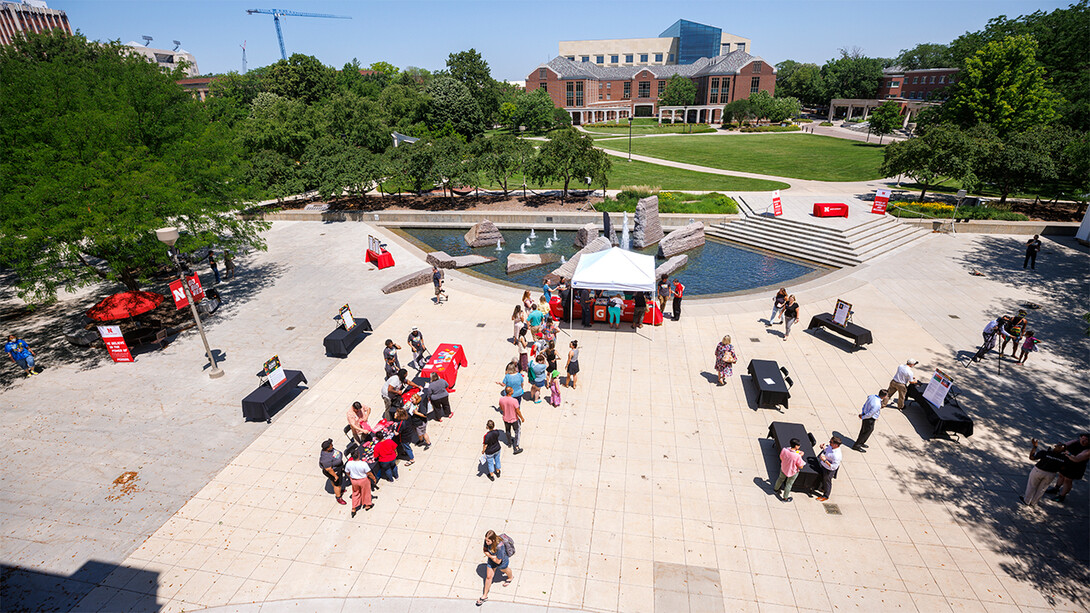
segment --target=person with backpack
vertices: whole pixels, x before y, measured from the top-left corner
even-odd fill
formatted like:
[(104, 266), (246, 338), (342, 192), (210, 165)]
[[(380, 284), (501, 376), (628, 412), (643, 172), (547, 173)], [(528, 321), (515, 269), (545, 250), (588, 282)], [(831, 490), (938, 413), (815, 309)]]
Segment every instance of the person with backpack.
[(497, 535), (494, 531), (490, 530), (486, 532), (483, 551), (486, 557), (487, 567), (482, 596), (476, 602), (476, 606), (482, 606), (488, 599), (488, 594), (497, 570), (501, 571), (505, 578), (503, 585), (507, 588), (513, 580), (513, 575), (509, 569), (510, 556), (514, 554), (514, 542), (505, 534)]

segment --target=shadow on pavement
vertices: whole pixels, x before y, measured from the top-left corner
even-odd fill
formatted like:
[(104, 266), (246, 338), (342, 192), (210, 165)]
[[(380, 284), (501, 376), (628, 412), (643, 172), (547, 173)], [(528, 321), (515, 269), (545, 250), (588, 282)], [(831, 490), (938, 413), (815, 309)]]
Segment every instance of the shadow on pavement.
[[(160, 611), (156, 596), (159, 581), (157, 573), (93, 560), (89, 560), (71, 575), (59, 575), (2, 564), (0, 568), (0, 599), (4, 611), (47, 611), (68, 612), (80, 609), (126, 611), (138, 613)], [(101, 601), (80, 603), (99, 584), (117, 570), (123, 571), (123, 576), (117, 577), (119, 585), (130, 589), (100, 590), (95, 594), (101, 594)]]

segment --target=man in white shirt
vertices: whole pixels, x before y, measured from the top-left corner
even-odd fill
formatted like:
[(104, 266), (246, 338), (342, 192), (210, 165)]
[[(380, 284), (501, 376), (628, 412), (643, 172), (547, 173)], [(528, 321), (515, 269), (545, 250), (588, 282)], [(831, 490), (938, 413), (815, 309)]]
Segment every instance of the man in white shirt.
[(839, 448), (841, 445), (841, 439), (836, 436), (832, 436), (828, 444), (824, 446), (818, 454), (819, 467), (823, 481), (823, 495), (816, 499), (823, 502), (827, 500), (831, 494), (832, 480), (835, 477), (842, 460), (842, 453)]
[(1003, 316), (989, 322), (982, 331), (983, 343), (981, 347), (971, 360), (975, 362), (983, 358), (996, 344), (996, 338), (1001, 328), (1010, 318), (1007, 316)]
[(390, 377), (383, 382), (381, 392), (385, 407), (384, 418), (391, 421), (394, 410), (402, 406), (402, 394), (406, 388), (407, 374), (407, 369), (400, 369), (396, 374)]
[(916, 384), (917, 382), (913, 372), (912, 367), (918, 364), (918, 361), (909, 358), (904, 365), (899, 366), (888, 387), (887, 394), (892, 397), (895, 390), (898, 394), (897, 407), (903, 411), (907, 392), (907, 386), (910, 384)]

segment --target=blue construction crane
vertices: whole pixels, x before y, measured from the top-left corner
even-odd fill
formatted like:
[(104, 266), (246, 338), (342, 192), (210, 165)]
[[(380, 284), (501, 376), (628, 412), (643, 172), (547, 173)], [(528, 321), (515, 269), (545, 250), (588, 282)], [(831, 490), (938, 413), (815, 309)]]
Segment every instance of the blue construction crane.
[(247, 14), (269, 14), (273, 16), (281, 54), (283, 60), (287, 58), (280, 22), (280, 17), (285, 16), (308, 17), (342, 19), (352, 19), (352, 17), (346, 16), (313, 13), (276, 9), (248, 9)]

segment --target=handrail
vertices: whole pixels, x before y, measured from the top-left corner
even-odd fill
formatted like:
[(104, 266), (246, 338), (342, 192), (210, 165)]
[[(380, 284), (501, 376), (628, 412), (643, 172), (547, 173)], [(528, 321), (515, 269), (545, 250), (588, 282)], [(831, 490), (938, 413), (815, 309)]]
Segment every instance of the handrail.
[[(934, 216), (928, 214), (921, 211), (912, 210), (904, 207), (901, 207), (895, 204), (888, 205), (892, 208), (903, 210), (923, 217), (935, 220), (944, 221), (947, 219), (946, 218)], [(950, 223), (951, 233), (957, 234), (955, 225), (957, 206), (960, 205), (960, 199), (955, 206), (951, 216), (949, 219)]]

